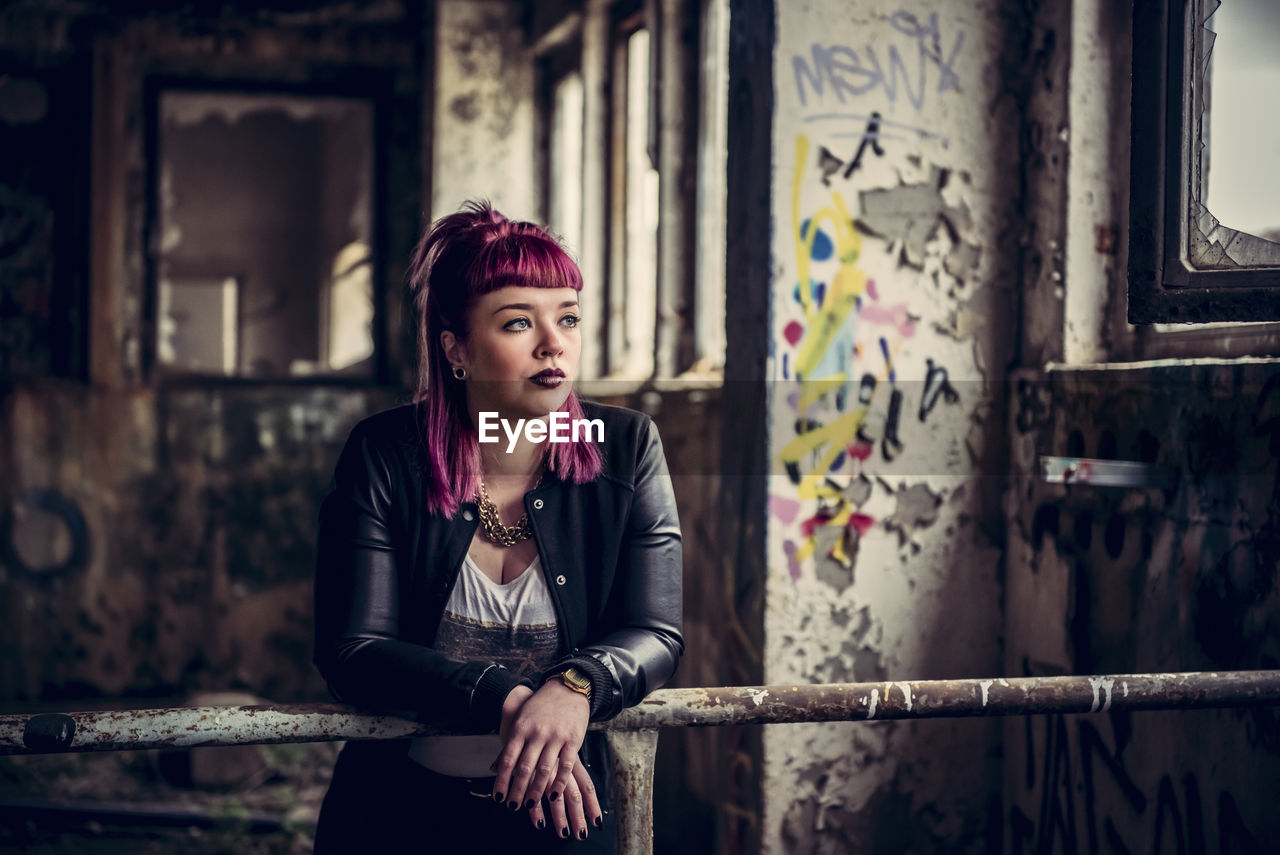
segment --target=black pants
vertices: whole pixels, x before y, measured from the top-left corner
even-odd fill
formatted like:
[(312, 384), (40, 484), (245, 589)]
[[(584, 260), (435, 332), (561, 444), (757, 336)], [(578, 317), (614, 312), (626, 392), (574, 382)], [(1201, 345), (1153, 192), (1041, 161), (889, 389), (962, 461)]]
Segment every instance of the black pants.
[[(616, 828), (612, 811), (604, 816), (604, 828), (590, 826), (587, 840), (559, 838), (557, 830), (534, 828), (525, 810), (514, 811), (470, 791), (490, 792), (491, 780), (472, 782), (433, 773), (407, 757), (404, 741), (350, 744), (343, 749), (321, 809), (315, 843), (315, 855), (373, 855), (399, 853), (489, 855), (541, 855), (545, 853), (577, 853), (581, 855), (614, 855)], [(601, 781), (594, 780), (604, 808), (606, 790)], [(550, 814), (544, 801), (544, 811), (550, 823)]]

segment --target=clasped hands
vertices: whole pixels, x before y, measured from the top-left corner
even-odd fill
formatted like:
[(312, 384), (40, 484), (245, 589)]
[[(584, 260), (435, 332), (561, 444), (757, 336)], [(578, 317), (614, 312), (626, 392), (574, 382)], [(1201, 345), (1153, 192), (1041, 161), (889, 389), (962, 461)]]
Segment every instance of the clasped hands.
[(500, 734), (504, 747), (495, 764), (494, 800), (514, 810), (524, 808), (535, 826), (543, 830), (549, 823), (553, 832), (564, 838), (586, 839), (589, 825), (599, 828), (603, 825), (603, 817), (594, 786), (578, 755), (589, 720), (589, 703), (586, 697), (569, 689), (557, 680), (551, 680), (536, 691), (519, 685), (509, 693), (503, 705)]

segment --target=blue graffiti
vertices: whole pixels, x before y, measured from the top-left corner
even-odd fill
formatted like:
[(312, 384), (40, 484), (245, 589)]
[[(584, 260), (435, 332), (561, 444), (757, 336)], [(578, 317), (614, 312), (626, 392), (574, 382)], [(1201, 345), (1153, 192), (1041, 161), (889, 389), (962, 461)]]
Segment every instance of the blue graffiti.
[(944, 55), (942, 48), (942, 35), (937, 13), (930, 14), (926, 23), (906, 11), (898, 11), (890, 19), (890, 25), (896, 32), (916, 42), (914, 52), (909, 48), (904, 53), (897, 45), (889, 44), (883, 61), (870, 41), (859, 51), (850, 46), (812, 44), (809, 58), (799, 54), (791, 59), (801, 106), (808, 106), (810, 92), (821, 101), (829, 91), (842, 105), (847, 97), (856, 97), (880, 89), (891, 104), (897, 104), (900, 90), (915, 110), (922, 110), (929, 87), (929, 68), (937, 68), (935, 91), (938, 95), (959, 88), (959, 77), (955, 70), (955, 64), (964, 46), (966, 35), (961, 29), (952, 35), (949, 51)]

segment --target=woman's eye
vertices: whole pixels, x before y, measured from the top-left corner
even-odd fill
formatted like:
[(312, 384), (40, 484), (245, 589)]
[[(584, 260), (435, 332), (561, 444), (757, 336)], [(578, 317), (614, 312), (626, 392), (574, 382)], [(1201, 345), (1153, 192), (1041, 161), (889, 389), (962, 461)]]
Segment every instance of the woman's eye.
[(574, 327), (578, 326), (580, 319), (578, 315), (566, 315), (561, 322), (568, 327)]
[(527, 319), (522, 317), (513, 319), (504, 324), (504, 329), (511, 331), (521, 331), (529, 328), (529, 323)]

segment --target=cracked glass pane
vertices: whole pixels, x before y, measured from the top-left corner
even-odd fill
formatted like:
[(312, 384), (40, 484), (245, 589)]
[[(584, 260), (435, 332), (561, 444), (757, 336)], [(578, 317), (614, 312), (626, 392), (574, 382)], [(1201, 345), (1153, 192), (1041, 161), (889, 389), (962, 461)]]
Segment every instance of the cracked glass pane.
[(1280, 125), (1280, 10), (1280, 3), (1271, 0), (1203, 0), (1199, 43), (1193, 46), (1199, 57), (1195, 89), (1200, 95), (1196, 127), (1199, 158), (1197, 174), (1193, 177), (1187, 255), (1196, 268), (1207, 269), (1280, 265)]

